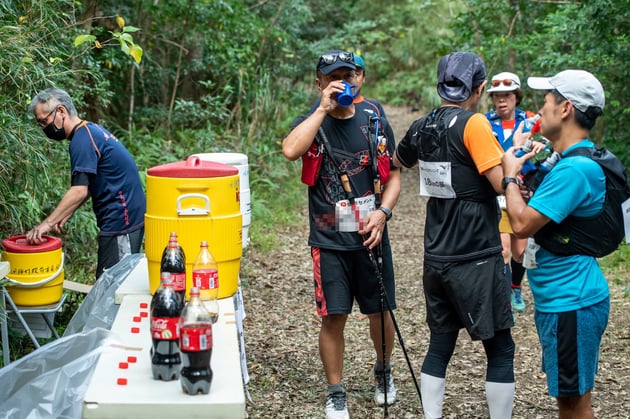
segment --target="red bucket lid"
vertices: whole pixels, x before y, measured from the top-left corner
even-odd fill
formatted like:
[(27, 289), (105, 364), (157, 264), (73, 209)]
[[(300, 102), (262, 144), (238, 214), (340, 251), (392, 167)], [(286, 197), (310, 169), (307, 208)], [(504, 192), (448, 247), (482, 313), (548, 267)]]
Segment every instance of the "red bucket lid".
[(238, 169), (232, 166), (222, 163), (203, 160), (197, 156), (191, 156), (185, 161), (175, 162), (153, 167), (147, 170), (148, 175), (159, 177), (182, 178), (207, 178), (224, 177), (238, 175)]
[(43, 243), (37, 245), (33, 244), (27, 244), (26, 235), (18, 235), (3, 240), (2, 245), (5, 250), (14, 253), (33, 253), (46, 252), (56, 250), (62, 247), (62, 242), (60, 238), (44, 235), (43, 239), (47, 240)]

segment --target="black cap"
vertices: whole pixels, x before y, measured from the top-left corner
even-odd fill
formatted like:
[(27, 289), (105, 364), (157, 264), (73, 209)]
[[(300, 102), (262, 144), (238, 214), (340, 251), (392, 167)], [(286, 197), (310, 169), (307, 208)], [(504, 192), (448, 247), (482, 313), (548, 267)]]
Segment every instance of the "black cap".
[[(356, 67), (354, 63), (354, 57), (352, 53), (340, 50), (331, 50), (321, 55), (316, 68), (317, 71), (321, 71), (325, 76), (336, 70), (340, 68), (348, 68), (356, 71)], [(334, 61), (328, 64), (324, 57), (329, 57)], [(345, 60), (342, 58), (347, 58)]]
[(448, 101), (456, 103), (463, 102), (469, 98), (473, 87), (479, 86), (486, 78), (486, 70), (483, 61), (475, 54), (468, 52), (455, 52), (442, 57), (438, 65), (438, 78), (437, 89), (439, 96)]

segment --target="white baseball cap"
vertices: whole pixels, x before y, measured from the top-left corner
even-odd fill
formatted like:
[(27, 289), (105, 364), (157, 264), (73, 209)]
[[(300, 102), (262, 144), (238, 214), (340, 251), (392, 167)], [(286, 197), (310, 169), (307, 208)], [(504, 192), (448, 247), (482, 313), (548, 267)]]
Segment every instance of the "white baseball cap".
[(557, 90), (560, 94), (573, 103), (576, 108), (582, 112), (586, 112), (590, 106), (598, 108), (603, 111), (605, 103), (605, 96), (603, 87), (597, 78), (589, 72), (582, 70), (565, 70), (550, 78), (540, 77), (529, 77), (527, 81), (529, 87), (536, 90)]
[(521, 87), (521, 83), (519, 78), (516, 74), (509, 72), (502, 72), (492, 77), (490, 84), (490, 87), (487, 91), (487, 93), (515, 91)]

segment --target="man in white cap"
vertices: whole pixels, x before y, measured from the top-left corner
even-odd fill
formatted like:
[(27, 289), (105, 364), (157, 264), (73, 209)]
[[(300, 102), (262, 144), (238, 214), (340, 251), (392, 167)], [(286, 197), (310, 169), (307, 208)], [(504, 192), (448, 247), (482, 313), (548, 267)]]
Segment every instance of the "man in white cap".
[(594, 145), (589, 138), (589, 132), (604, 109), (605, 100), (603, 86), (591, 73), (580, 70), (565, 70), (550, 78), (530, 77), (527, 84), (533, 89), (546, 91), (543, 105), (540, 110), (542, 135), (551, 141), (554, 150), (564, 156), (545, 177), (533, 196), (526, 202), (516, 179), (524, 161), (533, 156), (531, 152), (517, 159), (512, 148), (506, 152), (502, 160), (507, 209), (514, 233), (520, 237), (531, 237), (524, 260), (535, 303), (535, 321), (542, 347), (543, 369), (547, 376), (549, 394), (557, 399), (560, 418), (593, 418), (591, 395), (598, 361), (601, 338), (607, 325), (610, 303), (607, 283), (595, 257), (583, 254), (560, 255), (550, 251), (546, 243), (554, 233), (552, 229), (560, 225), (576, 223), (576, 217), (592, 217), (602, 210), (606, 193), (606, 177), (602, 168), (596, 161), (584, 155), (572, 155), (578, 148), (594, 149)]

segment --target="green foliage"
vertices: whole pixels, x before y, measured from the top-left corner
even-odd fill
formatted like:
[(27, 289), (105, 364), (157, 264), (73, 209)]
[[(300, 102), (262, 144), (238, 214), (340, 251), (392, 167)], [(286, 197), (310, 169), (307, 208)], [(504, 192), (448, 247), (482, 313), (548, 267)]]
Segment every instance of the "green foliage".
[(388, 1), (357, 2), (353, 1), (336, 2), (329, 7), (320, 7), (319, 2), (313, 2), (313, 20), (319, 36), (310, 48), (312, 55), (306, 54), (304, 58), (309, 60), (308, 75), (312, 81), (317, 56), (326, 50), (340, 48), (359, 53), (366, 61), (366, 77), (365, 94), (392, 105), (409, 105), (422, 108), (430, 107), (440, 103), (435, 90), (435, 69), (440, 56), (450, 51), (453, 32), (449, 25), (464, 6), (464, 0), (446, 2), (434, 1)]
[[(134, 44), (133, 36), (130, 34), (139, 30), (138, 28), (131, 26), (125, 26), (124, 18), (116, 17), (116, 22), (121, 31), (117, 32), (109, 31), (112, 37), (111, 40), (119, 44), (122, 52), (132, 57), (138, 65), (142, 59), (143, 51), (142, 47), (135, 43)], [(74, 46), (77, 47), (86, 43), (94, 43), (94, 48), (103, 48), (108, 45), (109, 41), (103, 42), (98, 41), (95, 35), (87, 34), (77, 35), (74, 41)]]
[[(594, 141), (609, 148), (619, 156), (626, 165), (630, 165), (630, 152), (626, 144), (630, 123), (628, 119), (630, 92), (626, 89), (627, 77), (624, 64), (630, 56), (630, 21), (627, 13), (619, 13), (628, 10), (629, 0), (601, 0), (590, 2), (541, 2), (506, 0), (491, 3), (479, 0), (469, 0), (466, 11), (460, 14), (455, 27), (456, 36), (453, 41), (457, 49), (466, 49), (479, 53), (485, 60), (490, 76), (501, 71), (514, 71), (524, 81), (530, 76), (550, 76), (565, 69), (578, 68), (592, 72), (603, 84), (607, 97), (606, 109), (591, 134)], [(522, 106), (536, 111), (542, 104), (542, 94), (530, 94), (525, 90), (525, 99)]]

